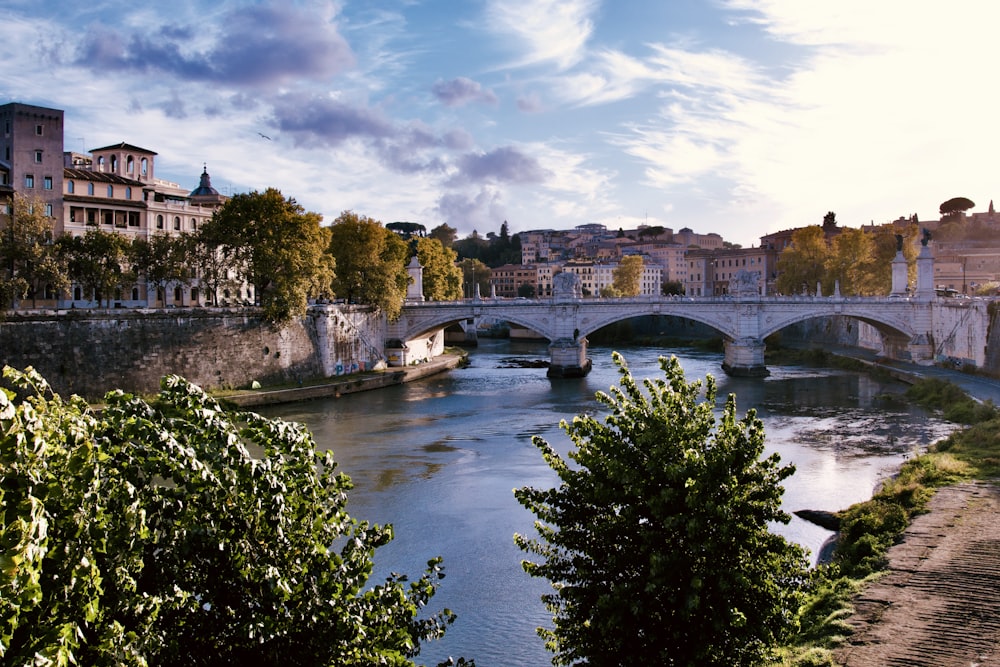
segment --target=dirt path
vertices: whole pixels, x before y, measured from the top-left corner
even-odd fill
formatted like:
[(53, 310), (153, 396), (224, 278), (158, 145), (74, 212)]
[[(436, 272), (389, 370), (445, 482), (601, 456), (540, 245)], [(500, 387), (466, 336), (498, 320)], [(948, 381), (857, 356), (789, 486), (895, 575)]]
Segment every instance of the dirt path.
[(855, 612), (849, 621), (856, 631), (835, 657), (845, 667), (981, 667), (1000, 664), (1000, 486), (972, 482), (939, 490), (930, 503), (930, 512), (917, 517), (906, 531), (903, 541), (889, 550), (890, 572), (867, 587), (855, 602)]

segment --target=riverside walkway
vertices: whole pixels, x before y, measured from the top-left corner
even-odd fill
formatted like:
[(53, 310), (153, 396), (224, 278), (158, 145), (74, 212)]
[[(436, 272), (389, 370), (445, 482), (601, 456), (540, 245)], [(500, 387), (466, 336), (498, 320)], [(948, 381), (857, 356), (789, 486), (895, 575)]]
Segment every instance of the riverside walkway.
[[(855, 611), (847, 621), (855, 631), (835, 654), (836, 661), (844, 667), (982, 667), (1000, 665), (1000, 489), (998, 483), (976, 481), (939, 489), (929, 504), (929, 512), (915, 518), (900, 542), (888, 551), (889, 571), (865, 589), (854, 601)], [(939, 377), (955, 383), (975, 398), (1000, 404), (1000, 381), (938, 368), (891, 362), (884, 366), (917, 377)]]

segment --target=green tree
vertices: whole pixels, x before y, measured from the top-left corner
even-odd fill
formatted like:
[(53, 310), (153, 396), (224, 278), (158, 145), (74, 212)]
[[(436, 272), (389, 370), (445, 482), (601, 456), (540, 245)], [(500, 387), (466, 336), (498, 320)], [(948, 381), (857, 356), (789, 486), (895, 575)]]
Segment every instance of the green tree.
[(484, 256), (488, 254), (489, 242), (485, 239), (474, 229), (470, 235), (462, 239), (457, 240), (452, 243), (452, 247), (461, 259), (478, 259), (483, 260)]
[(448, 610), (426, 616), (422, 609), (435, 593), (442, 573), (439, 558), (430, 561), (424, 574), (411, 583), (396, 573), (380, 583), (369, 583), (375, 550), (392, 540), (392, 529), (352, 519), (345, 510), (350, 479), (337, 471), (331, 452), (318, 452), (311, 435), (302, 426), (249, 413), (227, 414), (198, 388), (177, 377), (164, 378), (160, 394), (153, 404), (120, 392), (110, 392), (99, 415), (77, 396), (64, 403), (35, 372), (20, 373), (8, 367), (2, 371), (9, 389), (0, 386), (0, 658), (5, 665), (206, 665), (411, 665), (423, 642), (440, 637), (455, 616)]
[(227, 255), (224, 248), (218, 248), (209, 240), (202, 236), (204, 226), (195, 234), (181, 236), (188, 243), (188, 260), (200, 287), (205, 290), (207, 304), (216, 306), (220, 304), (220, 295), (224, 295), (227, 291), (235, 291), (241, 287), (241, 283), (237, 276), (243, 275), (244, 271), (238, 270), (234, 263), (235, 258)]
[(423, 295), (427, 300), (440, 301), (456, 300), (462, 297), (462, 271), (456, 264), (457, 254), (451, 249), (443, 246), (438, 239), (426, 237), (417, 239), (416, 246), (416, 255), (423, 269)]
[(845, 295), (868, 295), (881, 286), (871, 282), (875, 272), (874, 261), (874, 237), (869, 233), (857, 228), (844, 228), (830, 243), (830, 253), (825, 264), (826, 271), (823, 279), (824, 293), (833, 293), (835, 282), (839, 282), (840, 292)]
[(804, 291), (812, 293), (818, 283), (824, 278), (826, 261), (830, 255), (829, 247), (826, 241), (822, 227), (815, 225), (798, 229), (793, 233), (791, 244), (783, 250), (778, 259), (777, 266), (779, 273), (774, 285), (778, 291), (785, 294), (798, 294)]
[(684, 295), (684, 286), (682, 281), (676, 280), (665, 280), (661, 285), (661, 295)]
[(129, 253), (133, 270), (137, 277), (144, 279), (147, 285), (147, 291), (152, 290), (156, 300), (162, 302), (167, 286), (171, 283), (188, 283), (192, 279), (190, 244), (187, 235), (177, 235), (157, 234), (148, 239), (138, 237), (132, 242)]
[(37, 291), (47, 286), (57, 293), (70, 285), (66, 263), (54, 244), (53, 219), (44, 215), (44, 204), (40, 198), (30, 198), (15, 192), (7, 215), (0, 230), (0, 304), (13, 306), (16, 301), (31, 295), (33, 299), (37, 296)]
[(539, 436), (532, 439), (560, 480), (552, 489), (516, 488), (515, 498), (538, 518), (535, 523), (540, 539), (514, 536), (519, 548), (542, 559), (522, 563), (528, 574), (550, 580), (554, 591), (542, 598), (553, 615), (554, 629), (539, 628), (556, 665), (754, 665), (763, 663), (775, 642), (791, 629), (808, 570), (802, 548), (769, 531), (770, 522), (788, 522), (789, 516), (780, 510), (781, 482), (794, 472), (791, 466), (780, 467), (777, 453), (763, 459), (764, 428), (753, 410), (737, 420), (735, 397), (730, 395), (717, 422), (715, 381), (708, 376), (701, 402), (702, 382), (687, 383), (677, 358), (660, 360), (665, 378), (635, 382), (620, 354), (613, 354), (620, 371), (620, 386), (596, 396), (611, 412), (602, 420), (583, 415), (561, 424), (574, 444), (567, 461)]
[(974, 202), (967, 198), (963, 197), (954, 197), (942, 203), (939, 208), (939, 212), (942, 217), (942, 221), (960, 219), (962, 215), (965, 211), (974, 207)]
[(429, 237), (438, 239), (444, 247), (451, 248), (457, 238), (457, 229), (454, 228), (443, 222), (442, 224), (432, 229), (429, 233)]
[(599, 293), (600, 298), (618, 298), (622, 296), (621, 292), (616, 288), (612, 285), (605, 285), (600, 288)]
[(621, 259), (618, 265), (613, 271), (613, 286), (620, 297), (632, 297), (640, 294), (642, 277), (644, 270), (644, 262), (642, 257), (638, 255), (629, 255)]
[(123, 235), (96, 229), (90, 229), (82, 236), (61, 236), (57, 241), (60, 253), (67, 263), (70, 279), (81, 285), (85, 296), (91, 296), (99, 303), (105, 301), (108, 307), (117, 294), (134, 283), (135, 277), (130, 268), (129, 253), (131, 241)]
[(345, 210), (334, 222), (331, 228), (329, 251), (336, 261), (336, 276), (333, 282), (333, 288), (336, 295), (349, 301), (371, 305), (382, 311), (391, 320), (398, 317), (405, 299), (409, 277), (405, 267), (410, 256), (408, 246), (399, 235), (388, 230), (378, 221)]
[(911, 223), (901, 230), (891, 226), (880, 226), (871, 233), (873, 250), (872, 261), (859, 293), (865, 295), (887, 295), (892, 289), (892, 263), (895, 258), (897, 250), (896, 234), (900, 233), (904, 238), (902, 252), (908, 264), (909, 279), (911, 283), (916, 280), (916, 261), (919, 231), (917, 224)]
[(409, 240), (414, 237), (426, 237), (426, 228), (423, 224), (410, 222), (392, 222), (385, 225), (386, 228), (399, 234), (405, 239)]
[(655, 239), (666, 233), (666, 229), (662, 226), (658, 225), (656, 226), (646, 227), (639, 230), (638, 233), (639, 240), (643, 240), (651, 238)]
[(305, 314), (310, 296), (318, 296), (328, 291), (333, 275), (333, 263), (327, 253), (328, 237), (321, 227), (320, 214), (308, 212), (292, 198), (286, 199), (278, 189), (269, 188), (263, 192), (241, 193), (229, 199), (202, 228), (201, 238), (210, 247), (221, 251), (233, 267), (244, 272), (244, 279), (254, 286), (255, 297), (262, 309), (265, 319), (274, 322), (281, 322)]
[(457, 264), (462, 273), (463, 291), (464, 298), (475, 298), (475, 286), (478, 285), (480, 296), (485, 297), (489, 296), (490, 292), (490, 280), (492, 273), (491, 269), (480, 260), (471, 258), (464, 258)]

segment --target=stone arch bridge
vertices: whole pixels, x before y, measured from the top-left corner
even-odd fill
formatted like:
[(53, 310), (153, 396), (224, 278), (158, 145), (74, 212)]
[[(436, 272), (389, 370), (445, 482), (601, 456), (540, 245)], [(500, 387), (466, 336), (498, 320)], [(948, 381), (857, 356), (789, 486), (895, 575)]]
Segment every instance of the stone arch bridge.
[(587, 356), (587, 335), (614, 322), (647, 315), (667, 315), (685, 318), (710, 326), (722, 335), (725, 348), (723, 368), (730, 375), (763, 376), (768, 374), (764, 361), (765, 337), (793, 324), (815, 318), (838, 315), (858, 319), (871, 325), (882, 334), (882, 355), (890, 358), (928, 364), (933, 362), (933, 337), (936, 302), (935, 298), (865, 297), (647, 297), (604, 299), (558, 296), (547, 300), (468, 299), (454, 302), (407, 302), (398, 321), (387, 324), (387, 338), (405, 342), (432, 331), (459, 324), (469, 332), (475, 332), (478, 319), (487, 317), (510, 322), (533, 330), (550, 341), (550, 376), (584, 375), (591, 365)]

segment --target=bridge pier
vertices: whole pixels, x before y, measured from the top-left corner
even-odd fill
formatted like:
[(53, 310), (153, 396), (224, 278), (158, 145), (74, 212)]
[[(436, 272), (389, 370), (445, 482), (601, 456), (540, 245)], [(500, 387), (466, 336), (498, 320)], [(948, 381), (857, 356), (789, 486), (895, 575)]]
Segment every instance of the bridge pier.
[(564, 338), (553, 340), (549, 346), (550, 356), (550, 363), (547, 373), (548, 378), (584, 377), (590, 372), (593, 363), (587, 356), (587, 338), (573, 338)]
[(770, 374), (764, 363), (764, 356), (765, 344), (760, 340), (749, 338), (734, 340), (726, 338), (724, 342), (724, 361), (721, 367), (728, 375), (742, 377), (765, 377)]

